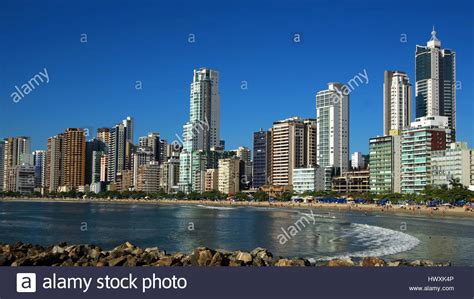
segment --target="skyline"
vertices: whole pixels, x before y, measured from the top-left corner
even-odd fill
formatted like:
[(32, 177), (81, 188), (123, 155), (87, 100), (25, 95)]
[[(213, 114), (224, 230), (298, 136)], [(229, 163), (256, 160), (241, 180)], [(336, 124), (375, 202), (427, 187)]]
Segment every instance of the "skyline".
[[(360, 7), (342, 23), (333, 20), (334, 28), (341, 27), (348, 29), (355, 20), (362, 36), (344, 35), (344, 42), (327, 33), (322, 35), (310, 25), (325, 24), (317, 18), (309, 18), (314, 11), (300, 11), (301, 19), (296, 19), (299, 4), (284, 3), (271, 8), (273, 15), (289, 13), (289, 17), (296, 25), (283, 28), (275, 20), (257, 19), (262, 11), (261, 3), (234, 12), (235, 4), (219, 5), (215, 10), (225, 13), (206, 23), (223, 22), (220, 28), (198, 26), (199, 30), (192, 30), (192, 20), (177, 28), (172, 26), (164, 33), (168, 46), (158, 44), (162, 35), (146, 39), (154, 25), (168, 19), (150, 20), (153, 14), (146, 11), (148, 6), (133, 8), (142, 18), (127, 14), (127, 4), (114, 10), (128, 21), (139, 21), (138, 25), (121, 27), (133, 36), (109, 30), (117, 21), (108, 12), (103, 12), (111, 22), (107, 27), (96, 27), (93, 20), (82, 20), (87, 30), (81, 30), (77, 20), (71, 20), (72, 26), (57, 27), (51, 26), (67, 16), (49, 15), (52, 19), (48, 28), (40, 27), (28, 28), (36, 19), (19, 24), (14, 32), (7, 32), (6, 43), (17, 46), (5, 49), (9, 61), (1, 64), (7, 75), (0, 87), (2, 97), (1, 106), (3, 111), (0, 137), (27, 135), (32, 137), (32, 150), (45, 149), (47, 139), (69, 127), (88, 128), (93, 138), (98, 127), (110, 127), (127, 116), (133, 116), (136, 124), (134, 142), (140, 136), (157, 131), (170, 142), (182, 134), (182, 125), (188, 117), (189, 91), (192, 70), (207, 66), (220, 72), (222, 139), (226, 141), (226, 148), (231, 149), (242, 145), (252, 149), (252, 134), (260, 128), (269, 129), (275, 121), (294, 116), (315, 118), (316, 114), (315, 95), (332, 81), (347, 82), (358, 73), (367, 70), (370, 84), (360, 86), (351, 93), (350, 114), (350, 152), (358, 151), (368, 153), (368, 138), (383, 134), (383, 71), (396, 69), (407, 72), (410, 82), (414, 86), (415, 46), (425, 44), (429, 40), (433, 22), (443, 46), (457, 52), (457, 78), (463, 83), (457, 99), (457, 139), (473, 144), (473, 123), (469, 117), (473, 109), (473, 88), (466, 83), (472, 82), (472, 30), (459, 25), (470, 17), (469, 8), (456, 17), (449, 17), (449, 8), (431, 11), (431, 17), (422, 16), (414, 27), (410, 18), (416, 9), (407, 11), (406, 30), (368, 27), (369, 23), (351, 17), (364, 15), (364, 7)], [(49, 71), (50, 82), (39, 87), (16, 104), (9, 98), (15, 86), (23, 83), (45, 68)], [(50, 51), (35, 59), (26, 55), (15, 35), (19, 32), (27, 35), (25, 39), (37, 45), (38, 54), (43, 46)], [(239, 33), (232, 23), (239, 15), (261, 26), (252, 32)], [(7, 9), (13, 13), (0, 21), (6, 25), (12, 21), (15, 3), (6, 2)], [(73, 110), (83, 106), (83, 113), (56, 113), (54, 106)], [(186, 16), (197, 8), (191, 4), (178, 13), (186, 22)], [(346, 51), (335, 44), (349, 45), (353, 58), (342, 56)], [(301, 28), (301, 43), (290, 42), (297, 29)], [(23, 12), (26, 19), (35, 9), (35, 4), (31, 4)], [(195, 34), (196, 44), (187, 43), (188, 34)], [(143, 90), (135, 90), (134, 86), (137, 80), (143, 81)], [(372, 51), (374, 45), (391, 46), (381, 51)], [(320, 46), (320, 40), (327, 41), (329, 51), (324, 51)], [(152, 51), (165, 49), (166, 55), (153, 56)], [(88, 43), (81, 44), (80, 40), (83, 31), (87, 34)], [(239, 89), (243, 80), (248, 83), (248, 90)], [(327, 7), (319, 3), (313, 5), (314, 9)], [(408, 42), (401, 43), (402, 34), (406, 34)], [(60, 5), (49, 9), (72, 9)], [(243, 46), (239, 42), (248, 40), (254, 42)], [(363, 53), (367, 52), (364, 59), (354, 58)], [(54, 40), (54, 35), (59, 33), (63, 39)], [(226, 13), (236, 14), (228, 21)], [(163, 6), (173, 10), (173, 5), (159, 4)], [(71, 98), (64, 106), (63, 97)], [(372, 23), (381, 17), (372, 16)], [(43, 36), (46, 28), (52, 33)], [(55, 41), (56, 47), (45, 41)], [(209, 49), (216, 49), (215, 53), (207, 53)], [(247, 29), (252, 25), (241, 23)], [(386, 5), (373, 3), (374, 7)], [(24, 117), (18, 121), (19, 113)], [(8, 55), (12, 51), (18, 55)], [(66, 66), (58, 66), (63, 61)], [(366, 46), (358, 47), (365, 42)]]

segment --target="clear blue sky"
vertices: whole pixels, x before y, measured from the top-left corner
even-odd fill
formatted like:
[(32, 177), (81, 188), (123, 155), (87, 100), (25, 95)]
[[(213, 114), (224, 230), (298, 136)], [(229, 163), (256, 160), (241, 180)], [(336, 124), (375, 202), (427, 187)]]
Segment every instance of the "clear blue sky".
[[(434, 24), (443, 47), (454, 49), (457, 55), (457, 77), (463, 84), (457, 95), (457, 114), (458, 140), (466, 140), (474, 147), (473, 32), (473, 1), (389, 0), (367, 1), (111, 1), (72, 1), (2, 0), (0, 4), (0, 137), (23, 135), (32, 136), (34, 149), (44, 149), (48, 137), (56, 134), (68, 127), (85, 127), (93, 131), (100, 127), (111, 126), (129, 115), (135, 117), (135, 137), (157, 130), (165, 138), (172, 142), (175, 134), (180, 134), (189, 114), (189, 87), (194, 69), (205, 66), (220, 70), (221, 116), (221, 135), (229, 149), (241, 145), (252, 146), (252, 133), (261, 127), (270, 128), (273, 121), (293, 116), (315, 117), (315, 94), (332, 81), (346, 82), (366, 68), (370, 84), (362, 85), (352, 92), (350, 102), (350, 133), (351, 151), (367, 151), (369, 137), (382, 134), (382, 96), (383, 70), (390, 69), (407, 71), (414, 86), (414, 53), (416, 44), (425, 44), (430, 37), (431, 28)], [(14, 103), (10, 96), (16, 85), (21, 85), (46, 67), (51, 81), (38, 87), (18, 103)], [(302, 42), (298, 44), (292, 42), (293, 33), (301, 33)], [(137, 80), (143, 81), (143, 90), (137, 91), (134, 87)], [(79, 43), (82, 33), (87, 34), (88, 43)], [(196, 43), (188, 43), (189, 34), (195, 34)], [(241, 81), (248, 81), (248, 90), (241, 90)], [(401, 42), (405, 33), (407, 41)]]

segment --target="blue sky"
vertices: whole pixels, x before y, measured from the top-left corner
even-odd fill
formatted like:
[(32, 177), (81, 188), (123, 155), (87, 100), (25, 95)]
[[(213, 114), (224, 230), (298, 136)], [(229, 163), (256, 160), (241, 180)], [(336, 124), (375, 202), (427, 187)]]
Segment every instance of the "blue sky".
[[(23, 135), (32, 136), (34, 149), (44, 149), (48, 137), (63, 131), (66, 127), (83, 127), (95, 132), (98, 127), (112, 126), (129, 115), (135, 118), (135, 138), (155, 130), (171, 142), (189, 116), (189, 88), (194, 68), (211, 67), (220, 71), (221, 115), (221, 135), (229, 149), (242, 145), (252, 147), (252, 133), (260, 128), (270, 128), (273, 121), (293, 116), (315, 117), (315, 94), (333, 81), (346, 82), (365, 69), (369, 77), (369, 83), (358, 87), (350, 95), (350, 135), (351, 151), (367, 152), (369, 138), (383, 133), (382, 96), (383, 70), (390, 69), (407, 71), (414, 86), (414, 53), (416, 44), (425, 44), (430, 37), (433, 24), (444, 47), (452, 49), (457, 53), (457, 78), (463, 86), (457, 93), (457, 114), (458, 140), (464, 140), (474, 147), (474, 124), (472, 117), (474, 111), (473, 68), (473, 1), (453, 1), (436, 4), (432, 0), (412, 1), (93, 1), (46, 1), (2, 0), (0, 4), (0, 30), (2, 41), (0, 52), (0, 137)], [(46, 67), (51, 81), (39, 86), (18, 103), (14, 103), (9, 94)], [(135, 81), (142, 81), (143, 90), (135, 90)], [(300, 44), (292, 41), (295, 32), (301, 36)], [(87, 43), (80, 43), (81, 34), (87, 34)], [(188, 43), (189, 34), (195, 34), (195, 43)], [(241, 90), (241, 81), (247, 81), (248, 90)]]

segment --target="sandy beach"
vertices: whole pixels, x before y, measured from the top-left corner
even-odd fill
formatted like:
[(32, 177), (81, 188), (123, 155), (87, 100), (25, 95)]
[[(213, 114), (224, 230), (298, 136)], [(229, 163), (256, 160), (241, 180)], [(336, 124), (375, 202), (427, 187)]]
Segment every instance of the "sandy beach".
[(256, 207), (289, 208), (324, 210), (349, 211), (353, 211), (365, 213), (394, 213), (410, 215), (422, 215), (436, 217), (450, 216), (451, 217), (459, 217), (474, 218), (474, 211), (467, 211), (462, 207), (439, 207), (435, 209), (422, 206), (415, 206), (401, 207), (397, 205), (381, 207), (374, 204), (345, 204), (323, 203), (314, 202), (310, 203), (278, 202), (258, 202), (236, 201), (223, 200), (219, 201), (205, 200), (182, 200), (164, 199), (156, 200), (134, 199), (88, 199), (66, 198), (55, 199), (47, 198), (33, 198), (29, 199), (15, 198), (2, 198), (0, 201), (27, 201), (50, 202), (67, 202), (90, 203), (125, 203), (148, 204), (179, 204), (200, 205), (223, 206), (249, 206)]

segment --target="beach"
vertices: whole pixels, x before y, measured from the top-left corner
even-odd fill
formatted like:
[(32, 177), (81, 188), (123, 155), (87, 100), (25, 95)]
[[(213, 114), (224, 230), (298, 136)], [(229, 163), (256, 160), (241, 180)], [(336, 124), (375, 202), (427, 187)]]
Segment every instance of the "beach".
[(59, 202), (106, 203), (110, 202), (117, 203), (157, 204), (162, 204), (171, 205), (175, 204), (196, 205), (221, 206), (235, 206), (233, 207), (246, 206), (272, 208), (289, 208), (304, 209), (327, 210), (335, 210), (339, 212), (349, 211), (353, 212), (372, 213), (391, 213), (411, 215), (422, 215), (436, 217), (445, 217), (443, 216), (457, 217), (474, 218), (474, 211), (467, 211), (462, 207), (449, 207), (441, 206), (435, 209), (420, 205), (405, 206), (401, 207), (397, 205), (387, 206), (379, 206), (375, 204), (351, 204), (347, 203), (343, 204), (314, 202), (310, 203), (280, 202), (271, 202), (265, 201), (261, 202), (253, 201), (241, 201), (219, 200), (215, 201), (211, 200), (188, 200), (166, 199), (153, 200), (139, 199), (96, 199), (90, 198), (86, 199), (70, 198), (43, 198), (38, 197), (29, 199), (19, 198), (2, 198), (0, 201), (27, 201), (50, 202)]

